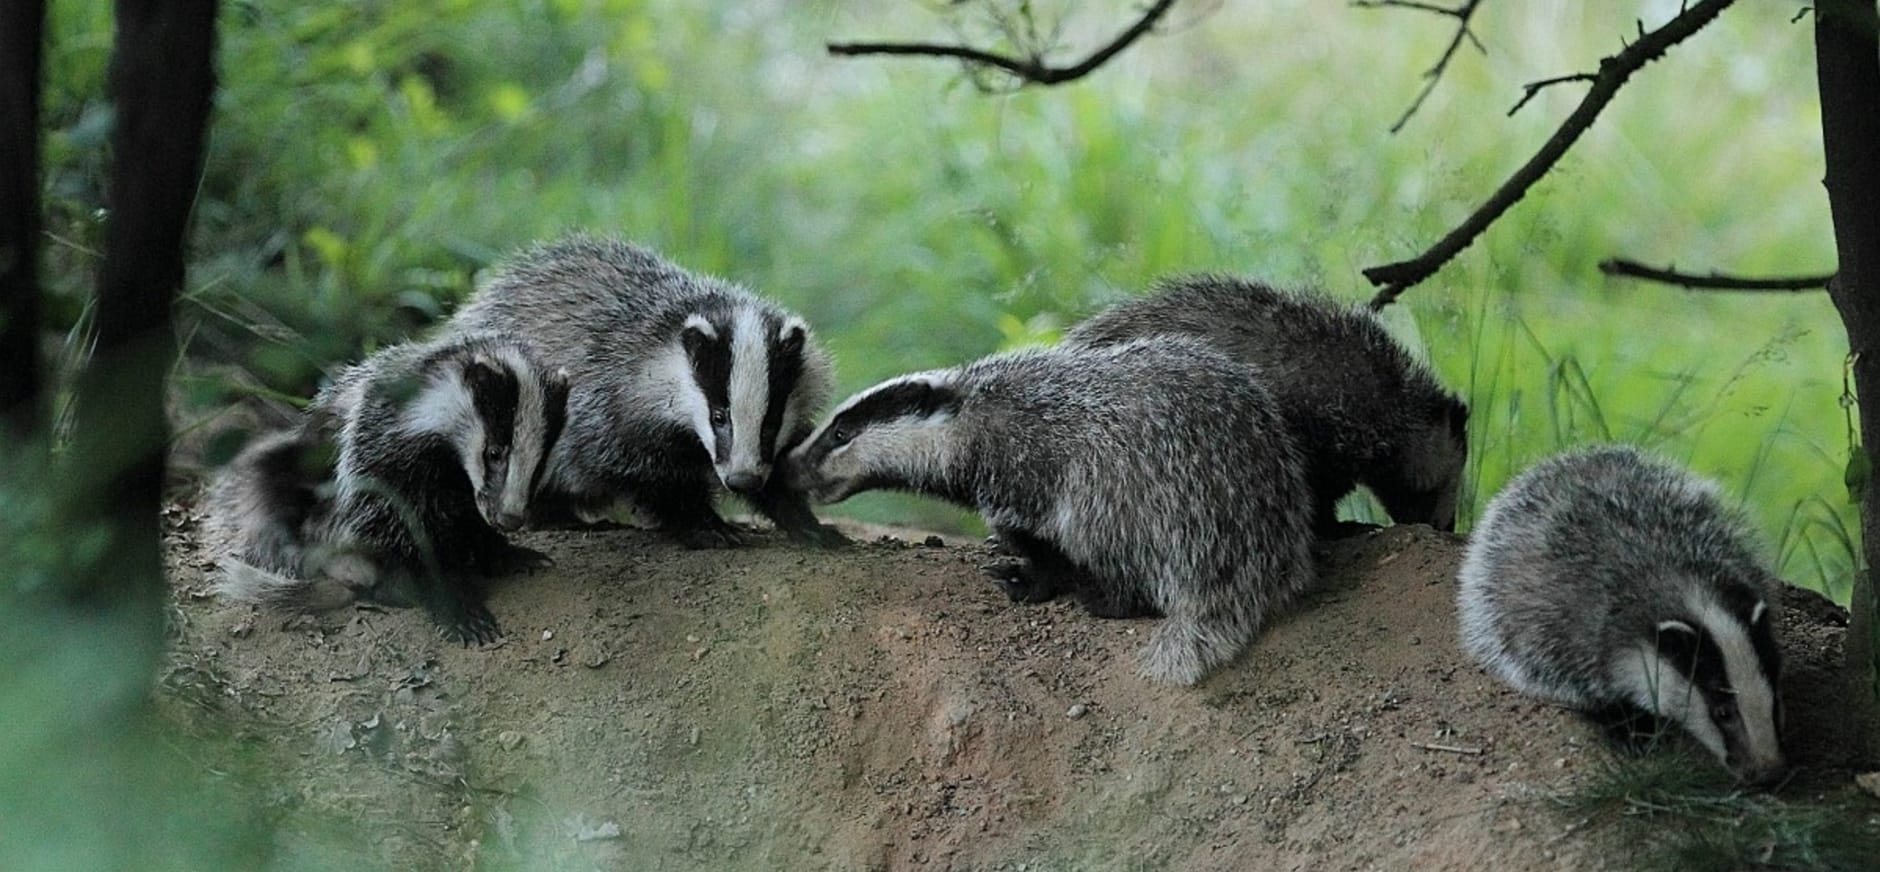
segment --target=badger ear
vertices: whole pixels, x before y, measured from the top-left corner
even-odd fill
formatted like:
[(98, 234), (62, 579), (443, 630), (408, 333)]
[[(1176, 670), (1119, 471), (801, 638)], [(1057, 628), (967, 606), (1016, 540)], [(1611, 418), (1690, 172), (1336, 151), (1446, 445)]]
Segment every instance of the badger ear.
[(694, 314), (687, 318), (681, 330), (681, 343), (689, 355), (696, 356), (700, 350), (718, 339), (717, 328), (707, 319), (700, 315)]
[(464, 380), (473, 396), (484, 396), (496, 389), (504, 379), (503, 373), (494, 362), (479, 354), (466, 361), (463, 372)]
[(1666, 620), (1657, 623), (1655, 645), (1660, 656), (1670, 663), (1682, 674), (1689, 676), (1695, 669), (1700, 646), (1700, 634), (1692, 625), (1680, 620)]
[(560, 368), (550, 373), (547, 381), (546, 400), (550, 409), (565, 409), (571, 386), (571, 378), (567, 369)]
[(807, 325), (799, 319), (792, 317), (785, 321), (778, 333), (778, 341), (780, 349), (787, 353), (793, 354), (801, 350), (806, 343), (807, 333)]
[(1466, 443), (1469, 408), (1462, 400), (1447, 397), (1446, 408), (1442, 414), (1446, 414), (1449, 431), (1457, 443)]

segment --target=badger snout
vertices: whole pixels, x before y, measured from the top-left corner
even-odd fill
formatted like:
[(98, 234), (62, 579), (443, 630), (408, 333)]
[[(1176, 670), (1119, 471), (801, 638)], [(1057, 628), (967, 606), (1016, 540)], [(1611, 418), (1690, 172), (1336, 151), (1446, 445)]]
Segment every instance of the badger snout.
[(1779, 757), (1769, 760), (1747, 762), (1739, 756), (1732, 755), (1725, 760), (1726, 766), (1737, 779), (1747, 786), (1765, 788), (1783, 780), (1789, 773), (1789, 768), (1784, 760)]
[(526, 523), (527, 519), (525, 515), (513, 512), (499, 512), (491, 521), (492, 526), (503, 532), (514, 532), (520, 530)]
[(746, 496), (753, 495), (762, 490), (769, 478), (762, 473), (748, 470), (731, 471), (722, 478), (726, 487), (735, 493)]

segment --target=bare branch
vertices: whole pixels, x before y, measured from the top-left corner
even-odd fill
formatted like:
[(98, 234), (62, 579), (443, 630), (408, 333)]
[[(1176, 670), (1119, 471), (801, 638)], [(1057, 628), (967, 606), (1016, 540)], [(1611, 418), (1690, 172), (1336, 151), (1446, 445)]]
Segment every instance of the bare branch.
[(1737, 276), (1713, 271), (1703, 275), (1678, 271), (1675, 267), (1657, 268), (1622, 258), (1611, 258), (1601, 262), (1598, 267), (1603, 274), (1663, 283), (1694, 290), (1796, 292), (1825, 290), (1835, 273), (1798, 276), (1772, 277), (1753, 277)]
[(1702, 0), (1689, 6), (1664, 25), (1645, 34), (1617, 54), (1602, 59), (1587, 95), (1550, 138), (1461, 224), (1420, 255), (1412, 259), (1365, 269), (1362, 274), (1380, 289), (1369, 305), (1376, 311), (1390, 304), (1404, 291), (1428, 278), (1463, 250), (1516, 203), (1559, 161), (1634, 73), (1710, 23), (1735, 0)]
[(1040, 54), (1022, 59), (968, 46), (927, 43), (906, 43), (832, 42), (825, 45), (830, 54), (837, 56), (883, 55), (940, 57), (958, 59), (968, 64), (994, 68), (1014, 76), (1023, 84), (1055, 85), (1079, 79), (1098, 69), (1152, 29), (1177, 0), (1157, 0), (1129, 27), (1080, 62), (1066, 67), (1050, 66)]
[(1524, 94), (1514, 106), (1506, 114), (1511, 117), (1536, 96), (1541, 90), (1554, 85), (1577, 81), (1597, 81), (1597, 75), (1588, 73), (1575, 73), (1541, 80), (1523, 85)]
[(1483, 0), (1463, 0), (1461, 5), (1453, 8), (1440, 6), (1418, 0), (1351, 0), (1354, 7), (1379, 9), (1394, 8), (1422, 11), (1456, 19), (1456, 30), (1447, 46), (1435, 64), (1423, 73), (1424, 84), (1421, 90), (1389, 130), (1393, 135), (1401, 130), (1431, 94), (1465, 39), (1485, 54), (1487, 50), (1472, 31), (1470, 25), (1472, 16)]

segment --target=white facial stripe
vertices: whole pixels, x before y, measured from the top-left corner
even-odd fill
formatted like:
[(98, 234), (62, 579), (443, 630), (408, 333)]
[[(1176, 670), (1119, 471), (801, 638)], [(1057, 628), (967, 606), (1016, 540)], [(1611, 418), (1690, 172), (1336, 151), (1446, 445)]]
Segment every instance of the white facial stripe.
[(715, 454), (715, 440), (709, 418), (709, 405), (701, 387), (696, 383), (690, 363), (683, 347), (674, 340), (644, 370), (643, 381), (627, 379), (625, 389), (630, 395), (622, 400), (626, 403), (657, 401), (666, 404), (665, 413), (671, 420), (689, 422), (703, 447)]
[(1633, 702), (1683, 726), (1697, 740), (1721, 761), (1728, 755), (1722, 735), (1709, 716), (1707, 703), (1701, 691), (1681, 674), (1677, 667), (1659, 655), (1652, 645), (1643, 642), (1632, 654), (1622, 654), (1616, 659), (1617, 679), (1621, 686), (1631, 689)]
[(475, 417), (474, 399), (459, 373), (453, 367), (450, 371), (427, 380), (411, 403), (406, 406), (400, 417), (399, 429), (408, 434), (435, 434), (452, 435)]
[(769, 468), (762, 451), (762, 426), (769, 402), (769, 345), (762, 316), (758, 309), (747, 307), (738, 310), (732, 330), (732, 364), (727, 391), (732, 430), (732, 445), (728, 460), (720, 471), (723, 476), (744, 472), (768, 476)]
[(1687, 604), (1710, 635), (1723, 655), (1727, 679), (1736, 696), (1736, 701), (1747, 742), (1746, 753), (1751, 757), (1743, 763), (1752, 767), (1773, 767), (1781, 764), (1780, 742), (1775, 729), (1775, 691), (1771, 684), (1771, 677), (1764, 674), (1753, 643), (1745, 627), (1711, 598), (1693, 593), (1687, 600)]
[(546, 436), (547, 415), (547, 398), (542, 385), (531, 370), (525, 366), (513, 370), (519, 377), (517, 403), (510, 451), (499, 509), (505, 515), (526, 516), (535, 485), (533, 477), (543, 455), (543, 441)]
[(833, 420), (862, 401), (886, 389), (902, 384), (917, 383), (939, 386), (946, 384), (946, 370), (932, 370), (903, 375), (883, 382), (852, 395), (837, 406), (822, 426), (818, 427), (808, 441), (818, 438)]

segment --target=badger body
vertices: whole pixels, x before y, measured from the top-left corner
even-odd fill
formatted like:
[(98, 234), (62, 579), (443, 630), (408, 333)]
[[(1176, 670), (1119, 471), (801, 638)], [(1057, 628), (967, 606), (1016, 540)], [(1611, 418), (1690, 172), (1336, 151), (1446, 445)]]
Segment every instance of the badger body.
[(358, 597), (415, 599), (453, 636), (463, 641), (493, 641), (500, 631), (471, 575), (505, 572), (546, 561), (541, 554), (509, 544), (503, 534), (525, 524), (535, 490), (563, 427), (568, 387), (564, 374), (549, 371), (518, 341), (485, 337), (457, 337), (390, 347), (345, 370), (315, 400), (298, 428), (257, 438), (225, 469), (210, 491), (210, 516), (229, 546), (219, 590), (230, 598), (301, 610), (335, 607)]
[(1764, 567), (1744, 520), (1722, 506), (1715, 485), (1629, 447), (1609, 446), (1562, 455), (1538, 464), (1515, 479), (1493, 499), (1473, 533), (1460, 573), (1459, 603), (1461, 642), (1493, 675), (1525, 693), (1587, 712), (1607, 722), (1648, 717), (1676, 722), (1742, 778), (1762, 781), (1781, 771), (1779, 673), (1773, 609), (1778, 580)]
[(789, 493), (771, 473), (776, 458), (807, 435), (830, 390), (831, 363), (800, 318), (740, 287), (685, 271), (648, 250), (620, 241), (577, 235), (527, 250), (505, 263), (448, 323), (446, 330), (520, 336), (572, 376), (567, 433), (551, 457), (545, 496), (565, 519), (594, 520), (625, 501), (649, 513), (661, 527), (696, 548), (735, 543), (739, 537), (711, 506), (716, 484), (739, 494), (792, 537), (828, 546), (844, 541), (838, 532), (819, 523), (800, 494)]
[(1025, 351), (994, 356), (959, 368), (909, 375), (882, 383), (851, 398), (789, 458), (791, 476), (818, 502), (835, 502), (861, 491), (885, 488), (911, 490), (975, 508), (1048, 584), (1071, 589), (1096, 616), (1167, 615), (1142, 653), (1141, 672), (1158, 681), (1190, 685), (1244, 650), (1270, 613), (1312, 584), (1308, 501), (1299, 457), (1256, 370), (1192, 339), (1160, 338), (1095, 349)]
[(1396, 342), (1371, 312), (1309, 292), (1284, 292), (1256, 282), (1226, 276), (1198, 275), (1162, 281), (1150, 296), (1118, 303), (1084, 321), (1065, 336), (1066, 345), (1096, 347), (1163, 333), (1201, 338), (1236, 359), (1258, 367), (1305, 459), (1314, 503), (1314, 526), (1322, 533), (1334, 530), (1336, 503), (1360, 483), (1368, 487), (1398, 523), (1425, 523), (1446, 531), (1454, 529), (1457, 495), (1466, 458), (1467, 406), (1443, 388), (1426, 368)]

